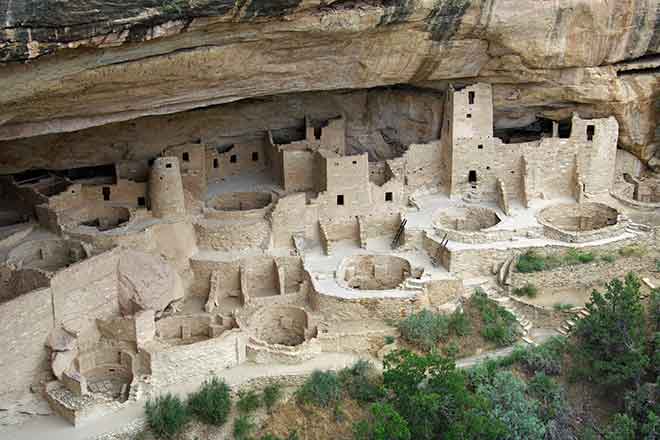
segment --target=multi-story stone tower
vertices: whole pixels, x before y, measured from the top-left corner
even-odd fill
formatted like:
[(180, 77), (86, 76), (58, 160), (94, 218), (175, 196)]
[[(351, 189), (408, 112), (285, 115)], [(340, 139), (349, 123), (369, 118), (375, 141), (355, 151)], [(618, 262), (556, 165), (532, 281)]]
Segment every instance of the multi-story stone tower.
[(157, 158), (152, 165), (149, 186), (152, 213), (154, 217), (162, 218), (167, 217), (177, 217), (185, 214), (185, 209), (183, 188), (178, 159), (175, 157), (165, 157)]

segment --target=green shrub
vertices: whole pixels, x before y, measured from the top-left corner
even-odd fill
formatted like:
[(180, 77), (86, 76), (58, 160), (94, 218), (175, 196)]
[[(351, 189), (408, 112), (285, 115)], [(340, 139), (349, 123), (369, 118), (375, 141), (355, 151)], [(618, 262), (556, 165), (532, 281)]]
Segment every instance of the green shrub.
[(368, 361), (364, 360), (359, 360), (350, 367), (347, 367), (339, 371), (338, 377), (344, 389), (351, 398), (363, 403), (368, 402), (372, 402), (380, 398), (382, 395), (379, 385), (376, 381), (377, 377), (372, 364)]
[(478, 311), (484, 324), (481, 330), (481, 334), (486, 340), (494, 343), (498, 346), (506, 346), (510, 345), (516, 341), (520, 333), (516, 319), (514, 315), (488, 298), (482, 291), (476, 291), (471, 298), (471, 305), (475, 307)]
[(263, 403), (266, 408), (270, 412), (273, 408), (279, 401), (282, 397), (282, 388), (279, 383), (275, 382), (266, 386), (263, 391), (262, 396)]
[(566, 352), (567, 346), (566, 341), (562, 338), (552, 338), (538, 346), (527, 349), (522, 357), (522, 365), (527, 371), (534, 373), (541, 372), (547, 375), (559, 375), (561, 372), (564, 353)]
[(584, 264), (589, 263), (595, 260), (595, 256), (589, 252), (582, 252), (575, 249), (570, 249), (563, 257), (563, 263), (566, 265), (573, 265)]
[(412, 314), (400, 322), (399, 321), (398, 327), (403, 338), (410, 343), (416, 345), (425, 350), (430, 350), (436, 346), (438, 342), (446, 338), (449, 332), (449, 318), (444, 315), (433, 313), (427, 310), (423, 310), (419, 312)]
[(371, 421), (362, 421), (355, 424), (353, 429), (354, 433), (354, 439), (359, 440), (411, 440), (411, 433), (407, 421), (389, 404), (384, 403), (382, 404), (373, 404), (371, 408)]
[(656, 272), (660, 272), (660, 259), (656, 259), (655, 262), (655, 270)]
[(516, 268), (518, 272), (524, 273), (528, 273), (542, 271), (546, 269), (546, 263), (544, 258), (533, 251), (529, 251), (519, 256), (516, 264)]
[(216, 377), (214, 377), (204, 382), (199, 390), (189, 396), (188, 403), (188, 408), (193, 415), (206, 424), (220, 426), (226, 422), (231, 408), (231, 399), (229, 386), (222, 380)]
[(307, 404), (313, 404), (322, 407), (327, 407), (339, 400), (341, 397), (341, 384), (336, 373), (329, 371), (323, 372), (316, 369), (305, 382), (296, 392), (296, 398), (300, 403)]
[(574, 308), (575, 307), (573, 304), (567, 303), (556, 303), (553, 305), (553, 309), (556, 311), (560, 311), (560, 312), (564, 311), (568, 311)]
[(469, 335), (472, 331), (472, 327), (469, 319), (465, 313), (461, 310), (456, 310), (450, 315), (449, 319), (448, 328), (450, 332), (458, 336), (464, 336)]
[(613, 255), (611, 254), (601, 255), (601, 260), (608, 263), (613, 263), (616, 259), (617, 258)]
[(395, 337), (390, 335), (388, 335), (384, 337), (384, 341), (385, 345), (389, 345), (394, 343), (395, 341)]
[(455, 359), (458, 355), (460, 351), (460, 347), (458, 343), (455, 341), (451, 341), (447, 346), (443, 348), (443, 354), (449, 358)]
[(624, 257), (640, 257), (646, 255), (647, 251), (646, 247), (642, 245), (629, 245), (619, 249), (619, 254)]
[(513, 294), (517, 296), (524, 296), (532, 298), (536, 297), (538, 294), (538, 289), (534, 284), (528, 283), (522, 287), (516, 288), (513, 289)]
[(252, 434), (256, 427), (256, 426), (252, 418), (246, 415), (240, 415), (235, 419), (233, 428), (234, 440), (246, 440), (250, 439)]
[(185, 427), (189, 420), (189, 414), (185, 405), (178, 396), (169, 393), (158, 397), (153, 400), (148, 400), (145, 405), (145, 411), (147, 423), (152, 432), (159, 438), (172, 438), (181, 431)]
[(245, 391), (242, 390), (238, 392), (237, 408), (240, 413), (244, 414), (248, 414), (256, 410), (261, 404), (261, 400), (259, 395), (256, 391), (252, 390)]

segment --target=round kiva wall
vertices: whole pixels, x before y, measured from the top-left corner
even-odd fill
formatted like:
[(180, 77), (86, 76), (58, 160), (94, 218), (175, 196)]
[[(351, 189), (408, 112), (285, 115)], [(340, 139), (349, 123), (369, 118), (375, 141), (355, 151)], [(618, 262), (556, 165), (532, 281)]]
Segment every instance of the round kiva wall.
[(343, 260), (337, 273), (338, 282), (350, 288), (362, 290), (387, 290), (396, 289), (411, 273), (411, 264), (405, 259), (400, 257), (389, 255), (357, 255), (348, 257)]
[(250, 319), (248, 326), (251, 333), (259, 340), (272, 345), (296, 346), (301, 344), (309, 338), (315, 336), (315, 329), (309, 329), (309, 317), (306, 311), (302, 308), (290, 306), (272, 306), (258, 310)]
[(610, 226), (617, 225), (619, 212), (617, 210), (604, 204), (590, 202), (579, 204), (564, 204), (554, 205), (544, 209), (539, 213), (538, 218), (540, 222), (564, 231), (575, 232), (595, 231)]
[(474, 232), (486, 229), (496, 225), (501, 221), (499, 217), (495, 211), (489, 208), (473, 207), (455, 207), (442, 210), (436, 214), (433, 220), (435, 224), (443, 228), (459, 231)]

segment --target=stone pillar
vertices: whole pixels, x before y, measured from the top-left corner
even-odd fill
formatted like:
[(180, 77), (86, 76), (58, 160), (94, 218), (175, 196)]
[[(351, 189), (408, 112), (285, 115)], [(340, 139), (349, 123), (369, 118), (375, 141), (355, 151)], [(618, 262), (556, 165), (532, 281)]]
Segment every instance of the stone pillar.
[(177, 217), (185, 214), (185, 209), (183, 188), (180, 170), (177, 157), (162, 157), (155, 160), (151, 170), (149, 185), (149, 190), (152, 213), (154, 217), (162, 218), (167, 217)]

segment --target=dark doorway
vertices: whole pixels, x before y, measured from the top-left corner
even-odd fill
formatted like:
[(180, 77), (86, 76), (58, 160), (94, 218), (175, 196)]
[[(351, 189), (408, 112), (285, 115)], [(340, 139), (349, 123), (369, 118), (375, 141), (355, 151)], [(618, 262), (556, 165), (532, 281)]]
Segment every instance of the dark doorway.
[(337, 195), (337, 205), (340, 206), (344, 205), (344, 195)]
[(109, 201), (110, 199), (111, 190), (110, 187), (103, 187), (102, 190), (103, 200), (105, 201)]
[(476, 170), (470, 170), (468, 176), (468, 182), (471, 183), (476, 183), (477, 181), (477, 174)]

